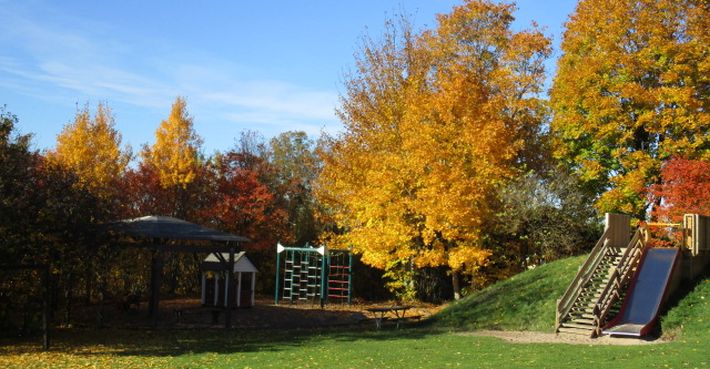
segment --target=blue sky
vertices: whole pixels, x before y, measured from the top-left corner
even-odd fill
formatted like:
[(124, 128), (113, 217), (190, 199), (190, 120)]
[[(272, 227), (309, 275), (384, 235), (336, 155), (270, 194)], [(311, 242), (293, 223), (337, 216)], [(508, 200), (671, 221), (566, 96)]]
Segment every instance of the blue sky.
[[(52, 148), (62, 127), (73, 119), (76, 109), (88, 102), (94, 111), (98, 101), (106, 101), (112, 109), (124, 141), (137, 151), (143, 143), (153, 143), (154, 132), (161, 120), (165, 119), (176, 96), (185, 96), (198, 133), (203, 138), (205, 153), (230, 149), (242, 130), (257, 130), (267, 138), (287, 130), (302, 130), (315, 137), (323, 130), (336, 133), (342, 128), (334, 113), (342, 87), (344, 74), (350, 67), (361, 35), (378, 36), (386, 19), (399, 12), (411, 14), (416, 25), (434, 27), (436, 14), (447, 12), (460, 1), (443, 0), (275, 1), (227, 1), (221, 2), (129, 0), (117, 1), (22, 1), (0, 0), (0, 104), (18, 116), (20, 132), (34, 134), (34, 143), (37, 149)], [(548, 64), (548, 73), (552, 74), (563, 25), (576, 4), (575, 0), (519, 0), (515, 28), (527, 28), (534, 19), (552, 38), (557, 51)]]

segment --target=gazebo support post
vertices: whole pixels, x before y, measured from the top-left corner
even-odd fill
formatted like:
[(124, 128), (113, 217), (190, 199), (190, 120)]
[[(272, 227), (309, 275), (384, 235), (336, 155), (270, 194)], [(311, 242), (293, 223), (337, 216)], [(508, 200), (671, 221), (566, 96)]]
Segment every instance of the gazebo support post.
[[(231, 319), (233, 303), (233, 298), (231, 292), (232, 288), (228, 288), (226, 292), (227, 306), (227, 310), (225, 316), (225, 328), (227, 329), (231, 328)], [(234, 247), (230, 247), (229, 254), (229, 258), (228, 267), (226, 273), (226, 283), (233, 280), (235, 249)]]
[(201, 305), (205, 305), (206, 303), (206, 273), (203, 271), (202, 270), (201, 277)]
[(242, 273), (240, 272), (238, 272), (237, 277), (237, 297), (236, 295), (237, 301), (237, 307), (240, 307), (241, 305), (241, 291), (242, 277)]
[(255, 284), (256, 274), (257, 273), (253, 272), (251, 274), (251, 305), (252, 307), (255, 306)]
[(153, 324), (157, 326), (157, 320), (159, 307), (160, 287), (162, 276), (162, 269), (163, 265), (162, 256), (162, 251), (159, 247), (153, 253), (151, 261), (151, 282), (149, 308), (149, 314), (153, 319)]
[(219, 272), (215, 272), (214, 275), (214, 291), (213, 302), (213, 306), (218, 307), (219, 301), (219, 282), (221, 273)]

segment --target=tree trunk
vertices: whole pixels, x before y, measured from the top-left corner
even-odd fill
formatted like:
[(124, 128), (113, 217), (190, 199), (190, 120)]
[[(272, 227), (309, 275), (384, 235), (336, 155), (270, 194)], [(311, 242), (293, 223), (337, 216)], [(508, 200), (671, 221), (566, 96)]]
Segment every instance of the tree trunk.
[(461, 298), (461, 290), (459, 277), (458, 272), (454, 271), (452, 271), (452, 282), (454, 297), (455, 300), (460, 300)]
[(71, 326), (72, 312), (73, 302), (74, 296), (73, 292), (74, 288), (74, 276), (73, 272), (69, 272), (66, 280), (66, 284), (64, 294), (65, 303), (65, 307), (64, 326)]
[(85, 273), (85, 304), (90, 306), (92, 298), (92, 287), (93, 289), (92, 282), (93, 276), (92, 263), (95, 259), (91, 256), (86, 264)]

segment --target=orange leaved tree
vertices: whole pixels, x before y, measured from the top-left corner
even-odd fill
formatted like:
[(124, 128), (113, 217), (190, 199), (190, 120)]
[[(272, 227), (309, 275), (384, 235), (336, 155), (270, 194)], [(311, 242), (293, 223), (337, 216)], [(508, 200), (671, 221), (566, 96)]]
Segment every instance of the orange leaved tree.
[(450, 269), (456, 297), (459, 292), (459, 274), (473, 277), (491, 253), (483, 247), (486, 219), (492, 215), (490, 201), (498, 187), (517, 172), (527, 142), (533, 142), (542, 122), (543, 104), (537, 97), (544, 78), (542, 62), (549, 52), (549, 41), (537, 30), (514, 32), (510, 29), (514, 7), (485, 1), (467, 1), (447, 15), (439, 15), (437, 29), (420, 33), (414, 32), (406, 21), (397, 24), (389, 23), (382, 42), (366, 39), (356, 61), (356, 70), (348, 77), (339, 115), (347, 129), (344, 134), (330, 140), (323, 152), (324, 168), (319, 180), (318, 195), (330, 208), (329, 214), (343, 232), (332, 235), (331, 242), (353, 246), (364, 262), (387, 270), (394, 280), (391, 286), (407, 297), (412, 295), (411, 268), (446, 265)]

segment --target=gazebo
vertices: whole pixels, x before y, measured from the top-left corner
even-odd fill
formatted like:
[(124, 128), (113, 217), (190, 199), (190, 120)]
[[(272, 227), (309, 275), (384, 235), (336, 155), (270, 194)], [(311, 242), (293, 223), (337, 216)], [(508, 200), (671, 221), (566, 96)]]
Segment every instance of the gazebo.
[[(213, 255), (222, 266), (227, 280), (232, 280), (237, 258), (237, 249), (245, 242), (250, 242), (248, 238), (219, 231), (205, 227), (179, 219), (165, 216), (145, 216), (137, 218), (121, 220), (112, 224), (111, 228), (116, 234), (129, 236), (134, 241), (127, 245), (131, 247), (143, 247), (152, 250), (150, 286), (149, 313), (157, 324), (157, 315), (164, 254), (170, 252), (208, 253)], [(234, 301), (232, 289), (225, 289), (226, 300), (225, 328), (231, 328), (231, 313)]]
[[(202, 306), (227, 307), (228, 303), (226, 296), (228, 290), (237, 291), (233, 295), (235, 307), (250, 307), (254, 305), (254, 300), (256, 277), (257, 269), (245, 254), (245, 252), (241, 251), (235, 255), (233, 274), (237, 276), (236, 281), (226, 277), (226, 270), (224, 261), (228, 259), (229, 255), (223, 254), (213, 253), (206, 257), (201, 265), (202, 274), (201, 283), (202, 288), (201, 299)], [(248, 275), (250, 279), (249, 285), (244, 283), (243, 274)], [(241, 301), (248, 298), (246, 302)], [(210, 274), (213, 278), (208, 278)]]

